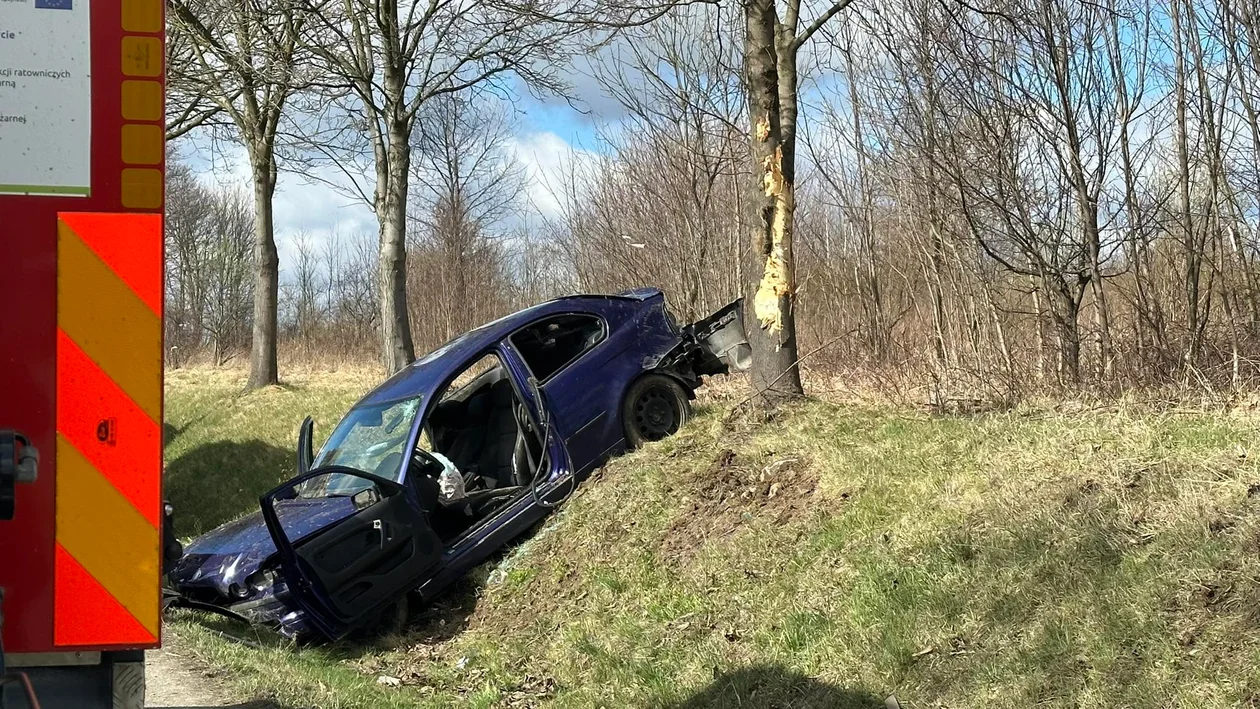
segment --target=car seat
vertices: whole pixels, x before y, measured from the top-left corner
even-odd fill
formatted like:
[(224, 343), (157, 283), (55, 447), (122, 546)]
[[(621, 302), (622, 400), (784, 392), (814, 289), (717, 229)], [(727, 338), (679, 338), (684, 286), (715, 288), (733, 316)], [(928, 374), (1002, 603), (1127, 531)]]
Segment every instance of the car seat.
[(475, 392), (466, 400), (453, 400), (442, 402), (435, 410), (430, 420), (435, 450), (444, 454), (463, 473), (485, 474), (480, 463), (486, 443), (487, 433), (486, 423), (490, 410), (490, 392), (484, 390)]
[(491, 487), (500, 487), (521, 484), (513, 479), (513, 459), (516, 449), (516, 441), (519, 434), (514, 408), (516, 400), (515, 393), (509, 380), (504, 376), (490, 386), (489, 399), (489, 411), (485, 424), (484, 442), (478, 462), (481, 474), (484, 478), (494, 478), (494, 485), (487, 479), (487, 485)]

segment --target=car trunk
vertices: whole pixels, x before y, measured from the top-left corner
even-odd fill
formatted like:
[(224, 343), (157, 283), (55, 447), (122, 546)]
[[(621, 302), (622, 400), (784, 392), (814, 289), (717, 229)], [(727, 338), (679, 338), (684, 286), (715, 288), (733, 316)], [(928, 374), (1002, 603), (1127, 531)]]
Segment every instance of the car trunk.
[(747, 341), (742, 319), (742, 298), (725, 306), (711, 315), (683, 328), (684, 340), (689, 339), (697, 346), (692, 355), (692, 367), (697, 374), (708, 375), (726, 373), (730, 371), (745, 371), (751, 367), (752, 362), (751, 349)]

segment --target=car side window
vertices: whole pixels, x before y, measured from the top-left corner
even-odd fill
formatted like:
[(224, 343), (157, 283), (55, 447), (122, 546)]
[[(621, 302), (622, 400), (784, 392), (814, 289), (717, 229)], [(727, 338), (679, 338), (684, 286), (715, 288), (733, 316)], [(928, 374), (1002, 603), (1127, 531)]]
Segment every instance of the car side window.
[(596, 316), (580, 314), (567, 314), (549, 318), (522, 329), (512, 336), (512, 342), (536, 378), (541, 381), (546, 379), (601, 342), (605, 336), (606, 329), (602, 320)]

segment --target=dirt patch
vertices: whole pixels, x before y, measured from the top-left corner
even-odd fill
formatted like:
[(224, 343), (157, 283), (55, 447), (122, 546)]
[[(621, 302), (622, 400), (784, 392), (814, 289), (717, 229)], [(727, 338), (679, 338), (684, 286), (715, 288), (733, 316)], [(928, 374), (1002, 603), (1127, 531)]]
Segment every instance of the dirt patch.
[(413, 601), (408, 626), (408, 637), (412, 641), (431, 645), (447, 641), (457, 636), (467, 628), (479, 602), (480, 588), (466, 579), (426, 605)]
[[(435, 679), (429, 675), (435, 665), (461, 665), (455, 641), (465, 632), (474, 628), (484, 634), (497, 637), (515, 637), (525, 632), (539, 618), (554, 617), (558, 607), (577, 598), (581, 577), (571, 568), (561, 572), (565, 560), (579, 557), (578, 540), (552, 535), (537, 537), (527, 533), (534, 557), (561, 560), (558, 566), (531, 567), (534, 573), (521, 587), (510, 590), (512, 602), (505, 604), (494, 597), (506, 591), (496, 582), (485, 583), (468, 578), (429, 604), (413, 608), (412, 619), (404, 636), (393, 640), (392, 647), (402, 651), (403, 660), (386, 662), (377, 656), (365, 656), (350, 664), (363, 674), (378, 677), (378, 681), (415, 687), (422, 694), (434, 691)], [(511, 691), (503, 706), (517, 707), (536, 706), (538, 698), (554, 689), (554, 681), (540, 676)], [(483, 685), (475, 681), (478, 670), (471, 670), (465, 678), (468, 693), (476, 693)]]
[(1232, 529), (1237, 523), (1233, 520), (1220, 517), (1214, 517), (1208, 521), (1208, 529), (1211, 534), (1217, 535), (1226, 533)]
[[(499, 613), (476, 610), (480, 589), (468, 584), (446, 600), (437, 600), (415, 618), (406, 636), (394, 639), (388, 647), (402, 651), (399, 658), (386, 659), (377, 654), (366, 654), (346, 664), (382, 685), (392, 687), (406, 686), (422, 696), (430, 696), (442, 691), (454, 691), (465, 697), (465, 701), (484, 689), (490, 671), (481, 667), (468, 667), (468, 658), (459, 655), (453, 641), (473, 624), (495, 628), (494, 634), (507, 636), (520, 631), (523, 615), (534, 617), (545, 612), (541, 605), (524, 612)], [(523, 709), (543, 706), (557, 692), (557, 682), (548, 676), (528, 674), (513, 684), (499, 687), (503, 694), (497, 706)], [(434, 672), (436, 668), (448, 668), (452, 665), (460, 671), (458, 684), (451, 687), (448, 672)]]
[[(407, 649), (406, 658), (400, 662), (385, 663), (378, 657), (364, 658), (355, 664), (356, 669), (369, 676), (375, 676), (378, 684), (394, 687), (403, 686), (410, 687), (422, 696), (436, 694), (438, 686), (447, 691), (453, 690), (468, 698), (484, 689), (489, 671), (480, 667), (467, 667), (468, 659), (450, 656), (443, 644), (433, 645), (420, 644)], [(495, 706), (520, 708), (541, 706), (555, 695), (558, 686), (554, 679), (530, 673), (511, 685), (499, 685), (503, 695)], [(438, 666), (453, 663), (461, 672), (458, 686), (451, 687), (443, 680), (433, 675), (433, 669)]]
[(660, 558), (671, 565), (685, 565), (707, 541), (730, 536), (753, 520), (765, 520), (778, 527), (803, 518), (811, 514), (818, 477), (803, 455), (768, 456), (760, 460), (745, 459), (731, 449), (722, 449), (708, 466), (679, 476), (677, 494), (688, 503), (667, 529), (660, 545)]
[(1064, 494), (1063, 505), (1065, 509), (1083, 512), (1097, 508), (1101, 502), (1100, 498), (1104, 488), (1096, 479), (1088, 478), (1081, 483), (1071, 485)]
[(274, 704), (267, 702), (250, 702), (242, 703), (231, 699), (233, 693), (229, 691), (220, 673), (211, 671), (173, 645), (168, 637), (164, 649), (146, 652), (146, 707), (153, 709), (207, 709), (221, 707), (225, 709), (279, 709)]

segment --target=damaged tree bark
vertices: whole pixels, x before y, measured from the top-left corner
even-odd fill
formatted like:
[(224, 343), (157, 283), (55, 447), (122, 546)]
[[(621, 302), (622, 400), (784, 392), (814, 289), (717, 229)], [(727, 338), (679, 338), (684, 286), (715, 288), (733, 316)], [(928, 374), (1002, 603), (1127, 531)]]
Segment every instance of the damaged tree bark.
[(751, 229), (753, 253), (758, 263), (750, 275), (756, 279), (746, 284), (756, 321), (747, 328), (754, 359), (751, 373), (754, 401), (770, 407), (802, 395), (795, 321), (795, 263), (792, 250), (795, 207), (795, 155), (798, 102), (798, 53), (801, 45), (852, 2), (840, 0), (798, 32), (800, 0), (786, 0), (781, 19), (776, 0), (744, 0), (746, 31), (744, 58), (750, 121), (750, 152), (754, 167), (753, 202), (758, 208)]

